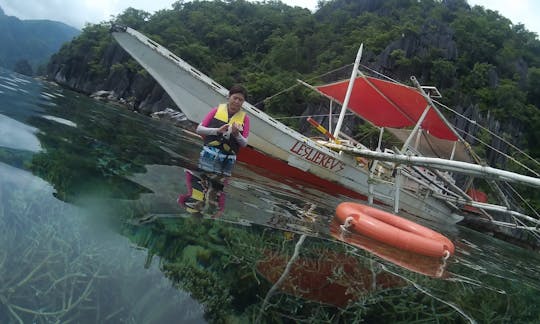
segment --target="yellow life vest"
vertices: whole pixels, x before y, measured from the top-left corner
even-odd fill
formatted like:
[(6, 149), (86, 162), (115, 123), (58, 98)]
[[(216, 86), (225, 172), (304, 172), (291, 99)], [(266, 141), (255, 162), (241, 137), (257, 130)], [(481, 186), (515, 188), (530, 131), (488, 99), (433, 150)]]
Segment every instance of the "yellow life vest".
[(218, 108), (214, 117), (214, 118), (219, 120), (227, 124), (231, 125), (234, 123), (236, 123), (243, 126), (244, 122), (245, 115), (246, 115), (245, 111), (241, 110), (234, 114), (229, 121), (227, 104), (219, 104)]
[[(242, 131), (246, 114), (245, 111), (241, 110), (236, 113), (229, 119), (227, 104), (220, 104), (209, 126), (213, 128), (218, 128), (226, 124), (231, 125), (235, 123), (240, 126), (240, 131)], [(225, 154), (235, 154), (239, 148), (237, 143), (235, 139), (231, 138), (225, 138), (220, 134), (218, 135), (210, 135), (205, 138), (205, 145), (216, 147), (220, 148)]]

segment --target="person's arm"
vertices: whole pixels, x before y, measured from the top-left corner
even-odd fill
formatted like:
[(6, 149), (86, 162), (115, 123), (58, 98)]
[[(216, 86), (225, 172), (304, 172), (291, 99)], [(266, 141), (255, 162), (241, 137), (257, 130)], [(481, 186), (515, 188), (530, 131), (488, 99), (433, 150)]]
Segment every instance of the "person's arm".
[(217, 107), (215, 107), (208, 113), (197, 127), (196, 132), (197, 134), (205, 136), (210, 135), (217, 135), (219, 130), (219, 128), (214, 128), (206, 127), (211, 124), (210, 123), (213, 118), (214, 118), (215, 114), (217, 111)]
[(205, 136), (212, 135), (217, 135), (219, 130), (218, 128), (211, 128), (203, 126), (200, 123), (197, 127), (196, 132), (197, 134)]
[(244, 119), (243, 131), (238, 133), (235, 137), (235, 138), (241, 148), (247, 146), (248, 142), (249, 131), (250, 127), (250, 123), (249, 116), (246, 115)]
[(236, 142), (238, 143), (240, 147), (244, 147), (247, 146), (247, 138), (246, 138), (240, 133), (238, 133), (235, 138)]

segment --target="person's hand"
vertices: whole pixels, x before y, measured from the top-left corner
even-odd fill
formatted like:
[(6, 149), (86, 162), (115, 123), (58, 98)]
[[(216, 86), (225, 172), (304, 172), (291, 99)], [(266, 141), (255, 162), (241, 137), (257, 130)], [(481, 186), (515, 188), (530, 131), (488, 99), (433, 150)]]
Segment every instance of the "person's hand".
[(229, 125), (227, 124), (223, 125), (218, 129), (218, 135), (219, 133), (223, 134), (227, 132), (228, 130)]
[(232, 135), (236, 137), (239, 133), (239, 127), (237, 123), (233, 123), (232, 125), (232, 129), (231, 131)]

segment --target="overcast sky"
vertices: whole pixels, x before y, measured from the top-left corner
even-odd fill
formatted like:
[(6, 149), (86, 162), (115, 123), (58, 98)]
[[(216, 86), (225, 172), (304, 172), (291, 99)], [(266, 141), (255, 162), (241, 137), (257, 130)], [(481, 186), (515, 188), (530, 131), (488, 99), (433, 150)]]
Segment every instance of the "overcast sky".
[[(175, 0), (23, 0), (0, 0), (0, 5), (7, 15), (15, 16), (21, 19), (47, 19), (60, 21), (81, 29), (85, 23), (98, 23), (109, 19), (112, 15), (116, 15), (124, 11), (128, 7), (144, 10), (151, 13), (161, 9), (172, 9), (171, 5)], [(497, 11), (515, 23), (523, 23), (527, 30), (540, 34), (540, 0), (467, 0), (470, 5), (480, 5), (486, 8)], [(319, 0), (280, 0), (289, 5), (303, 7), (315, 11)]]

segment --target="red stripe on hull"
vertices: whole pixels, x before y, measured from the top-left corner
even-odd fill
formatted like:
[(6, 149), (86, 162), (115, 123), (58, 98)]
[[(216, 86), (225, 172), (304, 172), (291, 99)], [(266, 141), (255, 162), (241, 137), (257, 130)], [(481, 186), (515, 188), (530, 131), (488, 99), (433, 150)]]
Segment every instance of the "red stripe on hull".
[(355, 199), (366, 201), (367, 197), (352, 190), (348, 189), (337, 183), (321, 178), (310, 173), (291, 166), (285, 162), (262, 153), (259, 151), (248, 146), (240, 150), (237, 159), (249, 166), (255, 166), (270, 171), (270, 172), (264, 174), (265, 177), (274, 178), (275, 180), (282, 181), (284, 177), (291, 178), (304, 183), (314, 186), (319, 190), (334, 195), (343, 195)]

